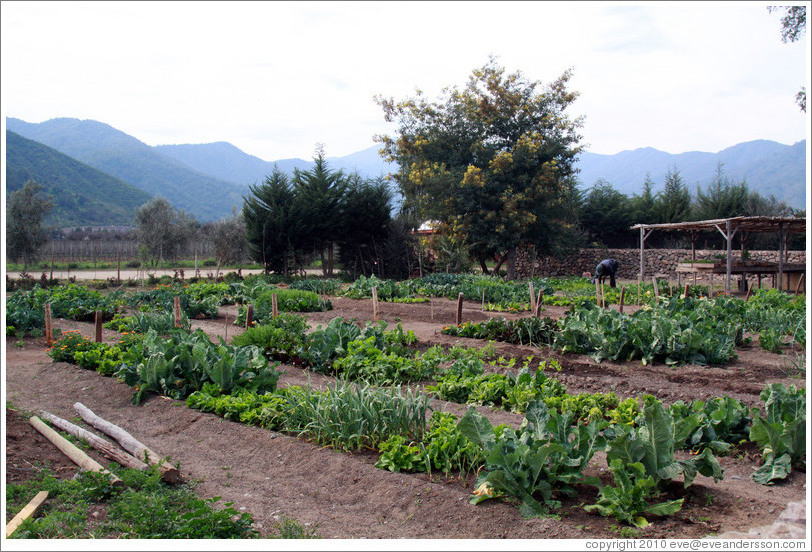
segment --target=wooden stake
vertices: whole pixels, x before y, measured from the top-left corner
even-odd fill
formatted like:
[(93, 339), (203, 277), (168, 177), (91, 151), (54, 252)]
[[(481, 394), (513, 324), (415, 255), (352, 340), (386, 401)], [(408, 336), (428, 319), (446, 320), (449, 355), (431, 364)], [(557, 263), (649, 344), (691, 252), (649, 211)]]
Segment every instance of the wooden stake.
[(48, 497), (48, 491), (41, 491), (6, 525), (6, 539), (27, 519), (32, 516)]
[(278, 305), (277, 294), (273, 292), (272, 297), (272, 317), (274, 318), (278, 317)]
[(485, 291), (483, 287), (482, 292), (482, 305), (481, 309), (484, 314), (485, 311)]
[(98, 309), (95, 313), (95, 343), (102, 343), (103, 330), (102, 321), (102, 313)]
[(458, 300), (456, 316), (456, 324), (459, 326), (462, 322), (462, 317), (463, 299), (464, 295), (461, 291), (458, 296)]
[(536, 305), (534, 313), (534, 316), (538, 317), (540, 313), (542, 306), (542, 302), (543, 290), (540, 289), (538, 293), (536, 301)]
[(749, 298), (751, 294), (752, 288), (752, 286), (749, 286), (745, 298), (745, 302), (749, 301)]
[(44, 307), (45, 317), (46, 340), (48, 347), (53, 347), (53, 340), (52, 325), (51, 314), (50, 303), (45, 303)]
[(378, 302), (377, 287), (373, 286), (372, 289), (373, 316), (373, 320), (377, 322), (379, 315), (378, 306)]
[(156, 465), (161, 473), (164, 480), (173, 483), (177, 482), (181, 479), (178, 470), (170, 465), (156, 453), (137, 440), (125, 430), (107, 421), (96, 415), (84, 405), (77, 402), (73, 406), (85, 421), (114, 439), (128, 452), (137, 458), (151, 465)]
[(601, 295), (601, 291), (599, 282), (596, 279), (595, 283), (596, 289), (596, 303), (598, 307), (602, 306)]
[(47, 425), (36, 416), (32, 416), (29, 421), (35, 428), (76, 464), (84, 470), (108, 474), (110, 478), (112, 485), (118, 487), (123, 487), (124, 483), (117, 477), (110, 472)]
[(687, 298), (689, 295), (689, 284), (686, 283), (684, 290), (684, 298), (688, 299)]
[(46, 411), (39, 411), (38, 414), (60, 429), (85, 441), (94, 448), (98, 450), (108, 458), (125, 467), (140, 470), (146, 470), (148, 466), (136, 458), (120, 449), (108, 441), (68, 421), (54, 415)]
[(657, 282), (656, 277), (652, 277), (652, 281), (654, 288), (654, 290), (655, 298), (659, 298), (658, 286)]
[(619, 306), (619, 311), (622, 315), (623, 311), (625, 295), (625, 286), (622, 286), (621, 289), (620, 299)]
[(534, 292), (534, 287), (532, 282), (530, 282), (529, 285), (530, 303), (530, 307), (531, 313), (535, 313), (536, 311), (536, 296)]
[(246, 329), (250, 328), (253, 322), (253, 306), (254, 305), (250, 304), (247, 307), (247, 311), (246, 315), (245, 326)]
[(606, 303), (605, 296), (605, 290), (604, 285), (602, 282), (600, 285), (601, 307), (605, 309), (607, 305)]
[[(804, 281), (805, 273), (801, 272), (799, 276), (797, 285), (796, 286), (795, 293), (796, 297), (799, 293), (800, 287), (801, 287), (801, 283)], [(748, 291), (749, 293), (749, 289), (748, 287)]]
[(181, 311), (180, 304), (180, 297), (175, 295), (174, 300), (174, 326), (179, 329), (182, 325)]

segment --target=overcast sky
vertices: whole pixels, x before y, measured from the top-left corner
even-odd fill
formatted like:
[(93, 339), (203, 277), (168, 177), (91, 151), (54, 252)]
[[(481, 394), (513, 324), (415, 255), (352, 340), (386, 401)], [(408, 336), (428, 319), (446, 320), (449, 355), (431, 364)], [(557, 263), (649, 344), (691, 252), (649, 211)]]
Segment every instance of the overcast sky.
[(794, 94), (811, 80), (808, 36), (793, 44), (781, 43), (779, 13), (769, 13), (762, 2), (466, 2), (36, 2), (2, 1), (2, 115), (36, 123), (61, 116), (102, 121), (150, 145), (226, 141), (267, 161), (295, 157), (311, 159), (317, 143), (323, 143), (328, 156), (342, 156), (374, 145), (373, 135), (394, 131), (373, 99), (374, 95), (404, 99), (421, 89), (434, 100), (444, 86), (464, 86), (472, 70), (484, 65), (492, 54), (509, 72), (521, 71), (527, 79), (548, 83), (572, 67), (571, 89), (581, 92), (570, 113), (586, 116), (582, 133), (588, 151), (606, 154), (648, 146), (672, 153), (719, 150), (748, 140), (765, 139), (790, 144), (809, 137), (809, 117), (795, 105)]

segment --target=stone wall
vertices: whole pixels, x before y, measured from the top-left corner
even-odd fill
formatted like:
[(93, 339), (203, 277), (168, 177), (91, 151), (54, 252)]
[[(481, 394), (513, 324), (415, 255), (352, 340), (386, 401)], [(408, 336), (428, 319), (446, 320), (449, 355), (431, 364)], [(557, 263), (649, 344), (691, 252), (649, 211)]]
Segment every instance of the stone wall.
[[(520, 249), (517, 253), (517, 278), (528, 278), (533, 276), (550, 277), (579, 276), (585, 272), (594, 273), (597, 264), (608, 258), (614, 258), (619, 265), (617, 278), (637, 280), (640, 266), (640, 249), (583, 249), (561, 257), (546, 256), (535, 257), (531, 249)], [(677, 279), (676, 269), (679, 262), (691, 258), (691, 251), (679, 249), (645, 249), (645, 270), (644, 279), (649, 279), (654, 276), (672, 279)], [(778, 262), (778, 251), (750, 251), (750, 260)], [(806, 263), (806, 251), (788, 251), (788, 263)], [(696, 259), (710, 259), (726, 252), (718, 250), (696, 250)], [(733, 261), (740, 259), (740, 251), (733, 250)]]

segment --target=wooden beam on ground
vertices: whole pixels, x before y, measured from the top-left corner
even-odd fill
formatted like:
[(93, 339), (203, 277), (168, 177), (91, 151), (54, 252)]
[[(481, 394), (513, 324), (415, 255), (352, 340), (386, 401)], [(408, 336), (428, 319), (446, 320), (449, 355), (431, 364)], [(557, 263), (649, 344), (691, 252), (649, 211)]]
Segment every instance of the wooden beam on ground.
[(40, 418), (33, 416), (28, 420), (38, 431), (50, 441), (72, 461), (84, 470), (102, 473), (109, 475), (111, 484), (116, 487), (123, 487), (124, 483), (116, 476), (109, 471), (47, 425)]
[(48, 496), (48, 491), (40, 491), (6, 526), (6, 538), (8, 538), (25, 520), (34, 515), (36, 511), (44, 502)]
[(177, 469), (169, 464), (165, 458), (161, 458), (158, 454), (147, 447), (122, 428), (103, 419), (95, 414), (88, 408), (82, 404), (77, 402), (73, 406), (85, 421), (114, 439), (128, 452), (137, 458), (151, 465), (157, 466), (164, 480), (170, 483), (180, 482), (180, 475)]
[(140, 470), (146, 470), (148, 466), (133, 456), (120, 449), (108, 441), (62, 418), (56, 416), (46, 411), (40, 410), (38, 413), (41, 417), (60, 429), (85, 441), (94, 448), (110, 459), (125, 467)]

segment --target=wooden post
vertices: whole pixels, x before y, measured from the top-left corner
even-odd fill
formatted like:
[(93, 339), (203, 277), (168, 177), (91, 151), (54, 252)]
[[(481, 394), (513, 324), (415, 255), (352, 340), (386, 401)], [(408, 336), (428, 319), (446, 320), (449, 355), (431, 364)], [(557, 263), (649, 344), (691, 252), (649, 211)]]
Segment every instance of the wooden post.
[(103, 335), (102, 316), (102, 312), (98, 310), (95, 313), (95, 343), (101, 343)]
[(41, 491), (6, 525), (6, 539), (27, 519), (32, 516), (48, 497), (48, 491)]
[(272, 317), (274, 318), (278, 317), (278, 305), (277, 294), (273, 292), (272, 297)]
[(48, 347), (53, 347), (53, 338), (52, 325), (50, 303), (45, 303), (44, 308), (45, 316), (45, 320), (46, 342)]
[[(799, 275), (798, 281), (796, 286), (795, 293), (796, 297), (799, 293), (800, 287), (803, 281), (804, 281), (805, 273), (801, 272)], [(748, 294), (749, 292), (749, 287), (748, 289)]]
[(182, 325), (182, 321), (180, 305), (180, 297), (175, 295), (174, 300), (174, 326), (179, 329)]
[(530, 305), (530, 309), (531, 313), (535, 313), (536, 309), (536, 297), (534, 291), (534, 287), (532, 282), (529, 283)]
[(156, 465), (161, 473), (164, 480), (168, 482), (174, 483), (180, 480), (180, 476), (178, 470), (167, 463), (156, 453), (137, 440), (125, 430), (107, 421), (96, 415), (84, 405), (77, 402), (73, 406), (85, 421), (114, 439), (128, 452), (137, 458), (151, 465)]
[(37, 416), (33, 416), (28, 420), (38, 431), (50, 441), (76, 464), (85, 470), (107, 474), (109, 474), (112, 485), (118, 487), (123, 487), (124, 483), (117, 477), (102, 466), (43, 422)]
[(462, 315), (463, 301), (464, 295), (461, 291), (458, 296), (458, 301), (456, 315), (456, 323), (458, 326), (462, 324)]
[(247, 307), (247, 311), (246, 315), (245, 326), (246, 329), (250, 328), (253, 322), (253, 306), (254, 305), (250, 304)]
[(619, 305), (619, 311), (622, 315), (623, 311), (625, 295), (625, 286), (621, 286), (621, 291)]
[(60, 429), (85, 441), (94, 448), (98, 450), (108, 458), (125, 467), (140, 470), (145, 470), (149, 467), (144, 463), (120, 449), (108, 441), (66, 420), (45, 411), (39, 411), (37, 414)]
[(601, 307), (602, 306), (601, 293), (600, 284), (597, 279), (595, 282), (596, 292), (596, 302), (597, 306)]
[(373, 316), (373, 320), (377, 322), (379, 315), (378, 306), (378, 302), (377, 287), (373, 286), (372, 289)]
[(602, 308), (606, 308), (607, 306), (605, 298), (605, 290), (603, 282), (602, 284), (601, 282), (600, 286), (601, 304)]
[(121, 281), (120, 272), (120, 267), (121, 253), (120, 248), (121, 250), (120, 242), (119, 242), (117, 250), (117, 281), (119, 282)]
[(654, 290), (655, 298), (659, 298), (658, 286), (656, 276), (654, 276), (652, 277), (652, 281), (654, 288)]
[(536, 305), (534, 313), (534, 316), (538, 317), (542, 307), (542, 302), (543, 290), (540, 289), (536, 300)]
[(229, 320), (228, 314), (225, 315), (224, 326), (224, 332), (225, 336), (224, 339), (227, 340), (228, 332), (228, 318)]
[(748, 301), (751, 294), (752, 288), (752, 286), (749, 286), (744, 300), (745, 300), (746, 303)]
[(482, 305), (481, 309), (484, 314), (485, 310), (485, 290), (483, 287), (482, 292)]
[(687, 298), (689, 295), (689, 284), (687, 283), (685, 284), (684, 293), (684, 298), (688, 299)]

